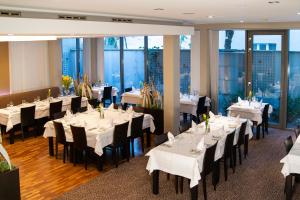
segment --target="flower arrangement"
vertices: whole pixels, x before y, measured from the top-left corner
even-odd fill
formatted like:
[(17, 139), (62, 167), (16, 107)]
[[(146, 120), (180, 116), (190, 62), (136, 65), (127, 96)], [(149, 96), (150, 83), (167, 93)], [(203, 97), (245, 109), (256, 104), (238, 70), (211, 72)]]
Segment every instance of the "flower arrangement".
[(143, 87), (141, 90), (141, 95), (143, 100), (142, 103), (142, 107), (149, 108), (161, 108), (161, 97), (159, 91), (157, 91), (153, 82), (154, 81), (150, 81), (150, 84), (147, 84), (146, 81), (143, 85)]
[(104, 108), (102, 103), (100, 103), (96, 110), (100, 113), (100, 118), (103, 119), (104, 117)]
[(83, 83), (82, 81), (79, 85), (76, 81), (74, 81), (75, 91), (78, 96), (87, 97), (88, 99), (92, 99), (93, 98), (92, 93), (92, 88), (90, 84), (89, 83), (88, 77), (86, 73), (83, 78)]
[(71, 85), (73, 80), (72, 79), (71, 77), (67, 75), (63, 75), (62, 78), (62, 84), (65, 90), (68, 91), (69, 91)]
[(252, 100), (252, 91), (250, 90), (247, 98), (249, 102)]
[(51, 89), (48, 89), (48, 92), (47, 97), (50, 98), (51, 96)]

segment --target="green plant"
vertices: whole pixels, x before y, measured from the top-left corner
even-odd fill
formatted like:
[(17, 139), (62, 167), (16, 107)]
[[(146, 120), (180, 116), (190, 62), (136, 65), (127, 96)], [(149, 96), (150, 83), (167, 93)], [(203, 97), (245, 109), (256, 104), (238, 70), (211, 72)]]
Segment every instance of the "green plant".
[(0, 162), (0, 173), (3, 173), (7, 171), (10, 171), (10, 168), (8, 163), (6, 162), (8, 161), (3, 160), (1, 161)]

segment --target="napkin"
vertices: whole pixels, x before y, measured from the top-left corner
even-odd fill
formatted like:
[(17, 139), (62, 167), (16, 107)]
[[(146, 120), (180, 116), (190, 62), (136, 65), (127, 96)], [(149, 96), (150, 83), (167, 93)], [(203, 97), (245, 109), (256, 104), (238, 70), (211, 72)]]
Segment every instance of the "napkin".
[(197, 126), (197, 125), (192, 119), (192, 128), (196, 128)]
[(88, 111), (92, 111), (93, 109), (93, 108), (88, 102), (87, 109)]
[(127, 112), (132, 113), (133, 112), (133, 108), (134, 107), (130, 106), (127, 108)]
[(169, 145), (173, 145), (174, 141), (175, 143), (175, 138), (173, 134), (170, 132), (169, 131), (167, 135), (168, 137), (168, 143)]
[(242, 100), (239, 96), (238, 98), (238, 102), (241, 103), (242, 101)]
[(196, 147), (196, 151), (203, 151), (205, 149), (204, 138), (203, 136), (202, 138), (199, 143), (198, 143)]
[(236, 119), (239, 124), (240, 122), (240, 115), (237, 115)]
[(215, 117), (214, 113), (210, 111), (209, 112), (209, 116), (212, 121)]
[(67, 110), (66, 113), (66, 115), (68, 118), (73, 116), (73, 115), (70, 110)]
[(111, 103), (109, 107), (108, 106), (108, 110), (113, 110), (114, 108), (114, 103)]

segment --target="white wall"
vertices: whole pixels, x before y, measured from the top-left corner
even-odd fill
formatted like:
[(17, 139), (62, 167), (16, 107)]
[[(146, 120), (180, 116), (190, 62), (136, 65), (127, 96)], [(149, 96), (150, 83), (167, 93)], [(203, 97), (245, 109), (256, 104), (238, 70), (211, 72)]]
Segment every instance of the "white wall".
[(40, 41), (36, 42), (9, 42), (9, 52), (10, 74), (10, 92), (13, 93), (45, 88), (50, 86), (49, 74), (48, 41)]

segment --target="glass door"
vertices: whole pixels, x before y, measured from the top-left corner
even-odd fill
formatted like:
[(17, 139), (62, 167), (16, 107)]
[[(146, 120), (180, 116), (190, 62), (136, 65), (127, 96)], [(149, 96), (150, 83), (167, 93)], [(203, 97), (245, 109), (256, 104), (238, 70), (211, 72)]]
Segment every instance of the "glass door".
[(278, 127), (285, 127), (286, 105), (286, 90), (286, 84), (287, 58), (285, 49), (287, 44), (287, 31), (248, 31), (248, 53), (247, 60), (248, 58), (247, 75), (247, 97), (250, 90), (258, 101), (263, 101), (264, 103), (268, 103), (272, 106), (273, 110), (272, 114), (270, 115), (269, 122)]

